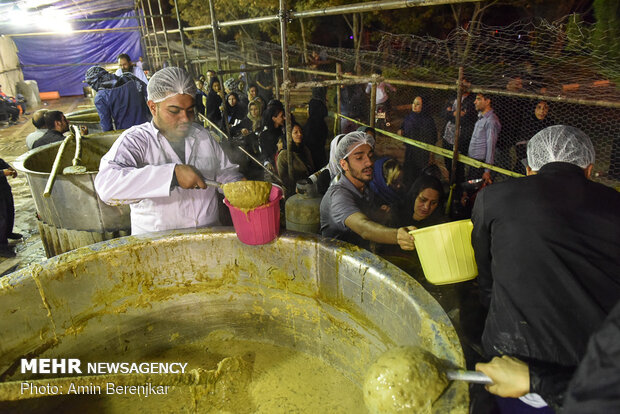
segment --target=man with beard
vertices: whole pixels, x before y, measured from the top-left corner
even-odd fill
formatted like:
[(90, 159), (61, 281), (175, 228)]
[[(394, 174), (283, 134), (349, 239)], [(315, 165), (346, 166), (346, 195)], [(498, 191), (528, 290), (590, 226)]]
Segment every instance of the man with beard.
[(378, 223), (369, 218), (372, 214), (372, 194), (368, 186), (373, 177), (374, 138), (364, 132), (356, 131), (343, 136), (337, 144), (336, 154), (341, 172), (340, 179), (329, 187), (321, 202), (320, 208), (321, 232), (323, 236), (331, 237), (352, 243), (368, 249), (370, 242), (398, 245), (404, 250), (415, 250), (413, 238), (408, 232), (414, 227), (389, 228)]
[(148, 85), (149, 82), (143, 70), (139, 67), (132, 63), (130, 57), (124, 53), (119, 55), (118, 59), (119, 67), (115, 73), (115, 75), (120, 77), (124, 73), (130, 73)]
[(218, 213), (218, 202), (215, 188), (206, 186), (205, 179), (226, 183), (241, 179), (237, 165), (230, 162), (220, 147), (207, 130), (197, 124), (193, 124), (196, 89), (193, 79), (185, 70), (175, 67), (167, 67), (154, 74), (148, 86), (148, 105), (154, 120), (126, 130), (115, 142), (108, 153), (102, 158), (99, 171), (95, 180), (95, 187), (100, 198), (108, 204), (130, 204), (131, 212), (132, 234), (172, 229), (205, 227), (219, 224)]

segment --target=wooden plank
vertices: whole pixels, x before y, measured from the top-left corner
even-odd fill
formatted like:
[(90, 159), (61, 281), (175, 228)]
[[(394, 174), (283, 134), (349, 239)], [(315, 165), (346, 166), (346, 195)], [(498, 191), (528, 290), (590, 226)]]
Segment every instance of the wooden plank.
[(47, 259), (53, 257), (53, 253), (49, 240), (50, 240), (48, 226), (44, 223), (40, 221), (38, 223), (40, 237), (41, 237), (42, 242), (46, 255)]
[(14, 258), (9, 258), (0, 262), (0, 276), (1, 276), (10, 271), (21, 262), (22, 258), (16, 257)]

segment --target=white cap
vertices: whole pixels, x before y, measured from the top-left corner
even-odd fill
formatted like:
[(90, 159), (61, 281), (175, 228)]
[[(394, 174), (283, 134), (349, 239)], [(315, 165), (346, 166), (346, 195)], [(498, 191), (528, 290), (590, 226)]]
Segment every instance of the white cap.
[(170, 97), (180, 94), (184, 94), (189, 95), (195, 98), (197, 89), (193, 80), (189, 73), (183, 69), (178, 67), (167, 67), (156, 72), (151, 78), (147, 87), (148, 99), (156, 103), (161, 102)]
[(595, 163), (595, 153), (593, 145), (588, 136), (582, 131), (574, 127), (562, 125), (558, 125), (548, 127), (540, 131), (529, 140), (527, 146), (527, 158), (529, 167), (534, 171), (537, 171), (547, 163), (556, 162), (563, 162), (570, 163), (585, 169), (588, 165)]

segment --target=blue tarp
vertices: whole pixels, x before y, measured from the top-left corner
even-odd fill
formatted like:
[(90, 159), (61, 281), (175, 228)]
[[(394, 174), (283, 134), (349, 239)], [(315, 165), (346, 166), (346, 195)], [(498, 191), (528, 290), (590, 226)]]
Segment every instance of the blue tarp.
[[(134, 62), (143, 54), (140, 43), (140, 33), (138, 29), (129, 31), (58, 34), (43, 36), (17, 37), (13, 38), (17, 46), (20, 63), (25, 66), (23, 72), (25, 80), (37, 80), (40, 92), (57, 91), (63, 96), (83, 94), (84, 81), (84, 75), (87, 69), (94, 64), (117, 62), (118, 54), (127, 53)], [(138, 27), (138, 21), (134, 19), (124, 19), (93, 22), (82, 22), (72, 23), (74, 30), (107, 29), (127, 27)], [(99, 15), (89, 17), (130, 17), (135, 15), (134, 10), (130, 11)], [(53, 66), (27, 67), (27, 65), (62, 65), (65, 64), (81, 64), (81, 66)]]

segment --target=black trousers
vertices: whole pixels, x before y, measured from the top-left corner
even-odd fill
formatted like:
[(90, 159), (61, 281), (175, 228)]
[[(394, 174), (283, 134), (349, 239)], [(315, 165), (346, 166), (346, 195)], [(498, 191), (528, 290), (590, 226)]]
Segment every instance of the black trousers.
[(15, 213), (14, 210), (14, 202), (12, 194), (10, 187), (6, 189), (0, 190), (0, 245), (4, 245), (8, 244), (8, 237), (13, 231)]
[(0, 103), (0, 117), (5, 118), (9, 120), (14, 122), (19, 119), (19, 110), (15, 104), (2, 100)]

